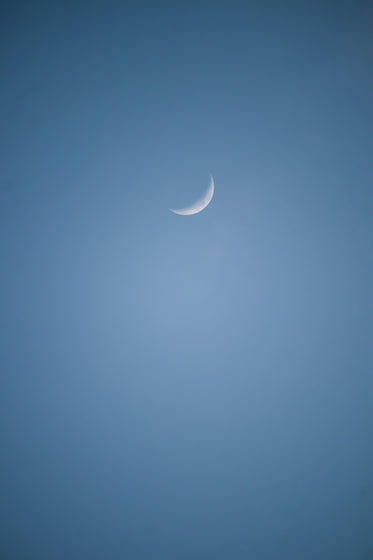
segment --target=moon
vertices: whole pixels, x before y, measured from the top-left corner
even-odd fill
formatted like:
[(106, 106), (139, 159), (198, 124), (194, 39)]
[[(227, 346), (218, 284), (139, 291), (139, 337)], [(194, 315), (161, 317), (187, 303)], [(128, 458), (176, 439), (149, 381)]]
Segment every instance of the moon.
[(184, 208), (180, 209), (169, 209), (176, 214), (183, 215), (192, 215), (200, 212), (206, 208), (211, 201), (213, 197), (214, 193), (214, 181), (212, 176), (210, 176), (210, 183), (204, 196), (202, 197), (194, 203)]

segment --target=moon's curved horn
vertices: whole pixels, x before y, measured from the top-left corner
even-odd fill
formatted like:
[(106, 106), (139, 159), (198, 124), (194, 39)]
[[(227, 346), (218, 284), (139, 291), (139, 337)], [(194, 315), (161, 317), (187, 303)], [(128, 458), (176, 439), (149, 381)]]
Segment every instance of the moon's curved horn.
[(183, 215), (192, 215), (200, 212), (206, 208), (211, 201), (213, 197), (214, 193), (214, 181), (212, 176), (210, 176), (210, 183), (205, 195), (194, 203), (184, 208), (180, 209), (169, 209), (176, 214)]

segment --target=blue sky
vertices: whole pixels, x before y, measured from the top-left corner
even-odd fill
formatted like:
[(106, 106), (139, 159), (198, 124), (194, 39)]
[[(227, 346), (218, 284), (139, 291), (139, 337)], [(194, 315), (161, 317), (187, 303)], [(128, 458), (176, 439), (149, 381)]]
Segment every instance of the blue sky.
[[(373, 490), (372, 275), (372, 9), (368, 2), (145, 2), (140, 5), (110, 2), (3, 2), (0, 15), (1, 67), (0, 117), (1, 345), (2, 476), (1, 523), (1, 556), (7, 559), (117, 559), (344, 560), (373, 558)], [(209, 208), (194, 216), (178, 216), (168, 211), (189, 204), (204, 194), (212, 173), (216, 191)]]

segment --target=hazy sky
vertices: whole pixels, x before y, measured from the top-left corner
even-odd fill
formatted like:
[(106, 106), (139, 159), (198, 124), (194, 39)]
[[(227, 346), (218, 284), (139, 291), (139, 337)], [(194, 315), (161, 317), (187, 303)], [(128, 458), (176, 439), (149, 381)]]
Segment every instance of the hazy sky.
[[(0, 14), (0, 125), (1, 445), (0, 556), (6, 560), (363, 560), (373, 558), (373, 335), (372, 184), (373, 9), (369, 1), (198, 2), (30, 1), (3, 1)], [(216, 194), (207, 209), (194, 216), (178, 216), (167, 209), (184, 207), (203, 195), (213, 174)]]

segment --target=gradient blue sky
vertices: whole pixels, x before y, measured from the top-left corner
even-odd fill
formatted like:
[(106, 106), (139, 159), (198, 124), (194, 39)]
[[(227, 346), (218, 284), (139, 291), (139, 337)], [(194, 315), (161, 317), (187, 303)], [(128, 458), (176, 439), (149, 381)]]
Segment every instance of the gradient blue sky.
[[(1, 406), (1, 455), (0, 556), (6, 560), (334, 560), (373, 559), (373, 416), (372, 179), (373, 11), (370, 1), (248, 2), (208, 2), (2, 2), (0, 17), (0, 56)], [(208, 209), (187, 218), (168, 212), (201, 197), (213, 174), (216, 193)]]

